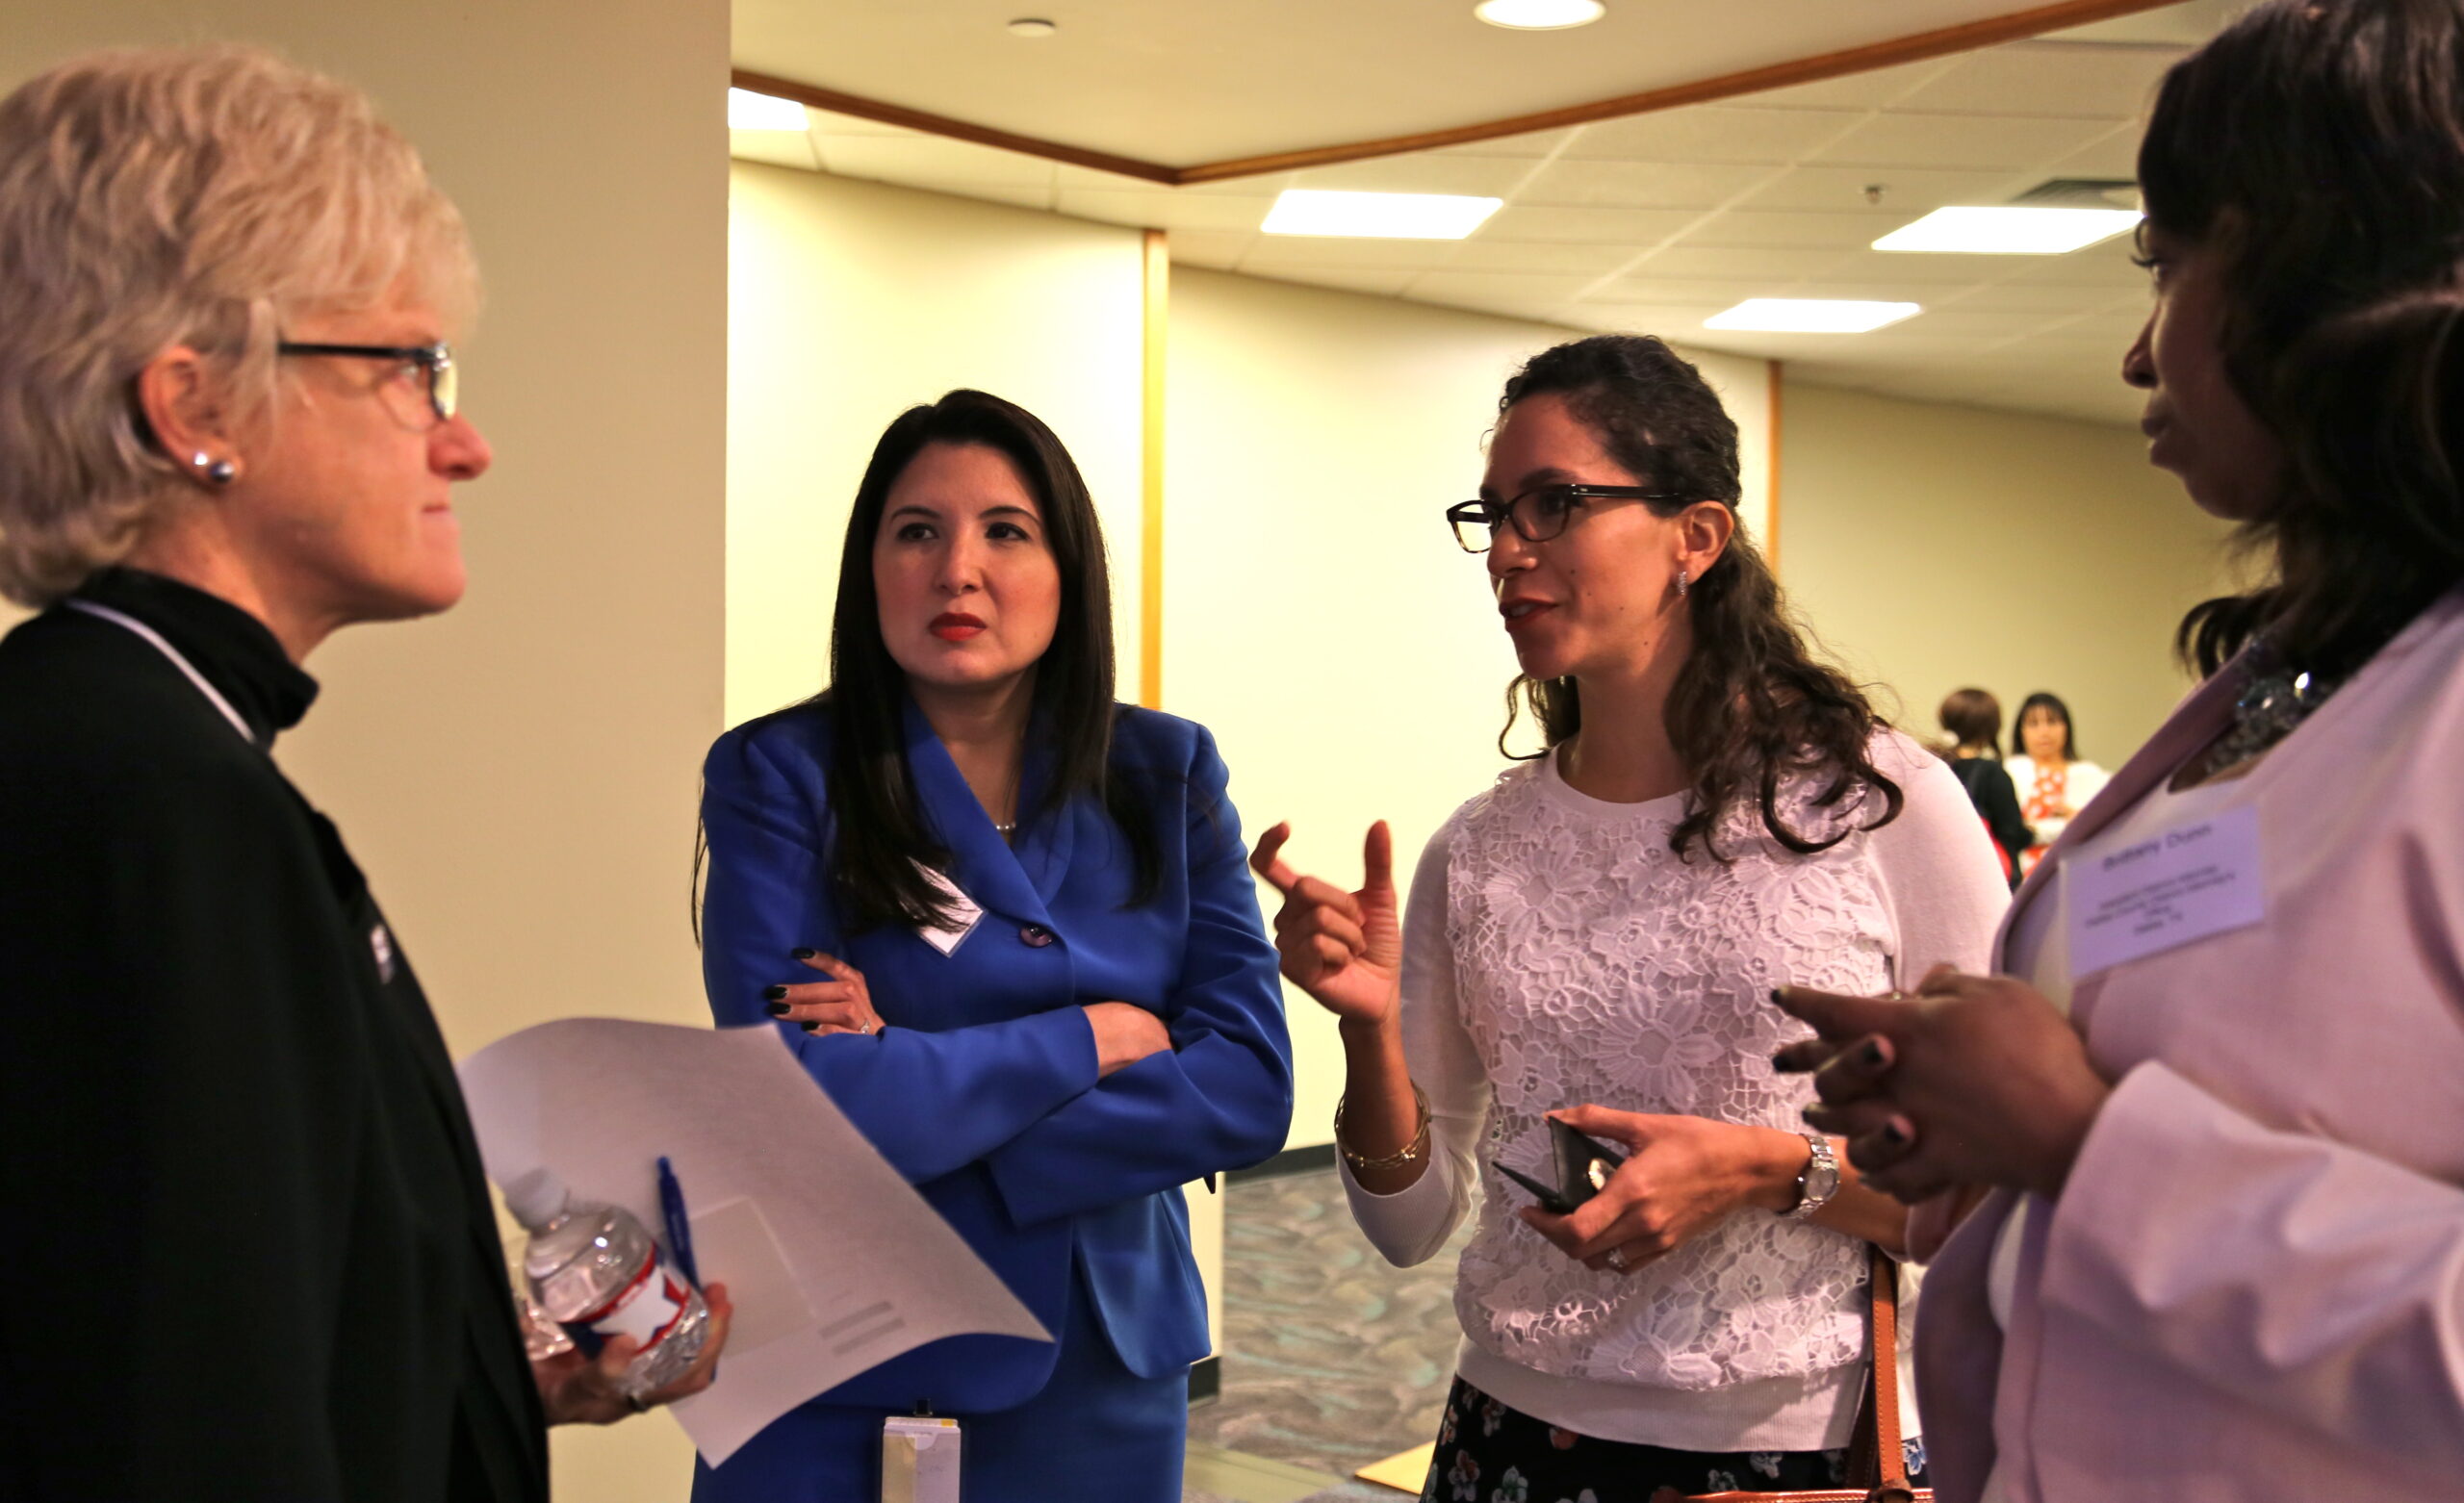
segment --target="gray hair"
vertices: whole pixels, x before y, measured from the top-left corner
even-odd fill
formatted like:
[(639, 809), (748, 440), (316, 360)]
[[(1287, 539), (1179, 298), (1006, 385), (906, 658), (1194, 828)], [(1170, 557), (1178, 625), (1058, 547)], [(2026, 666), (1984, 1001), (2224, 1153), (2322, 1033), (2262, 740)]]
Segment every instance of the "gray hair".
[(205, 357), (234, 416), (244, 422), (268, 411), (275, 388), (278, 331), (304, 313), (372, 307), (407, 277), (451, 321), (475, 311), (477, 279), (464, 224), (407, 140), (382, 122), (362, 92), (252, 48), (94, 53), (51, 68), (0, 100), (0, 595), (39, 607), (136, 548), (185, 468), (156, 441), (135, 397), (136, 377), (163, 349), (185, 344)]

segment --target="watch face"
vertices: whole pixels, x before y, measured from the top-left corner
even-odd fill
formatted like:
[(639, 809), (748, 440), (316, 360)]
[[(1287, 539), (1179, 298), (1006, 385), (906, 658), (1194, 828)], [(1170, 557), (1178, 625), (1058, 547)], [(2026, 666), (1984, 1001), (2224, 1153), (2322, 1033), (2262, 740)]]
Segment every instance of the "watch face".
[(1837, 1190), (1840, 1178), (1836, 1163), (1817, 1162), (1809, 1169), (1807, 1176), (1806, 1199), (1817, 1203), (1831, 1198)]

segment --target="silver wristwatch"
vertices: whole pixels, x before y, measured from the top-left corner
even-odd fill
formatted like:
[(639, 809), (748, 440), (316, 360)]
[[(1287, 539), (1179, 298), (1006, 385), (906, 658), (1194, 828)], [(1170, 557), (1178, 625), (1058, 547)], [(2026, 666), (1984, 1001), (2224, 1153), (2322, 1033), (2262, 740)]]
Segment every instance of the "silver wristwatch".
[(1834, 1197), (1839, 1187), (1840, 1174), (1833, 1146), (1828, 1138), (1818, 1134), (1805, 1134), (1810, 1149), (1809, 1162), (1797, 1180), (1798, 1200), (1795, 1206), (1782, 1214), (1787, 1219), (1802, 1220), (1810, 1218)]

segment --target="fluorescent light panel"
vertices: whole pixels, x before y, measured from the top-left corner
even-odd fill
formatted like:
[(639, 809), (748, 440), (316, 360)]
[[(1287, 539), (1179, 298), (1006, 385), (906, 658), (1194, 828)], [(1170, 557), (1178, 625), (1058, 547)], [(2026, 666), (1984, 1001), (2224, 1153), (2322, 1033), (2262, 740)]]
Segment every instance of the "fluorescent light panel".
[(1873, 248), (1881, 251), (1982, 254), (2061, 254), (2081, 248), (2132, 230), (2143, 216), (2136, 210), (2007, 206), (1942, 208), (1873, 242)]
[(1474, 14), (1480, 20), (1499, 27), (1523, 30), (1553, 30), (1578, 27), (1599, 19), (1605, 13), (1602, 0), (1484, 0), (1474, 7)]
[(1261, 226), (1264, 233), (1297, 236), (1457, 240), (1467, 237), (1503, 204), (1499, 197), (1302, 190), (1284, 190)]
[(732, 88), (728, 91), (729, 125), (732, 130), (804, 132), (809, 127), (805, 106), (799, 102)]
[(1806, 333), (1863, 333), (1905, 319), (1922, 311), (1919, 304), (1902, 302), (1811, 299), (1750, 298), (1703, 321), (1709, 329)]

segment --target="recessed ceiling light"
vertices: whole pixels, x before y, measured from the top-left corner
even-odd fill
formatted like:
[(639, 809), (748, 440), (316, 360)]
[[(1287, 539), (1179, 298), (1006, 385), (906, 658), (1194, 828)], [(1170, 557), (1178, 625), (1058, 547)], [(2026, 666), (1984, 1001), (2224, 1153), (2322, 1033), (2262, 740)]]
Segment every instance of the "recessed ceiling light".
[(1873, 248), (1881, 251), (1988, 254), (2063, 254), (2126, 233), (2143, 217), (2137, 210), (2003, 206), (1942, 208), (1873, 242)]
[(728, 91), (729, 125), (732, 130), (805, 132), (809, 126), (806, 109), (800, 102), (732, 88)]
[(1824, 333), (1863, 333), (1913, 317), (1922, 310), (1919, 304), (1905, 302), (1816, 299), (1750, 298), (1704, 321), (1704, 328), (1766, 332)]
[(1455, 195), (1296, 190), (1283, 191), (1260, 228), (1266, 233), (1282, 235), (1447, 240), (1465, 238), (1502, 205), (1501, 198)]
[(1057, 23), (1049, 19), (1037, 17), (1022, 17), (1007, 22), (1007, 29), (1011, 34), (1024, 38), (1047, 38), (1058, 32)]
[(1477, 19), (1503, 28), (1523, 30), (1555, 30), (1581, 26), (1597, 20), (1605, 13), (1602, 0), (1482, 0), (1473, 11)]

